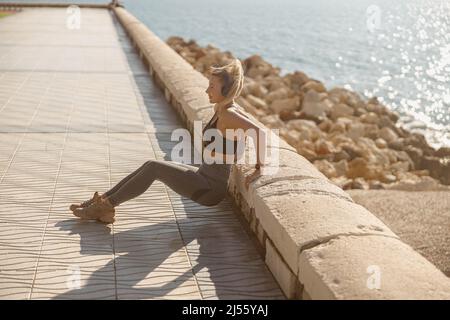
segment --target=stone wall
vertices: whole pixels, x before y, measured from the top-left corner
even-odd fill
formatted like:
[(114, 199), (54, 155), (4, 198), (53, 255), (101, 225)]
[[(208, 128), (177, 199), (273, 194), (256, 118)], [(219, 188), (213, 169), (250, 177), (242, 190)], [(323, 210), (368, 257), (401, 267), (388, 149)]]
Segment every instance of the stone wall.
[[(251, 183), (248, 190), (244, 186), (245, 177), (254, 171), (249, 165), (234, 165), (230, 179), (230, 194), (264, 249), (265, 261), (284, 292), (289, 299), (450, 299), (450, 280), (426, 259), (400, 240), (386, 225), (365, 208), (355, 203), (346, 192), (334, 184), (284, 140), (280, 139), (269, 148), (279, 148), (279, 171), (273, 175), (263, 175)], [(124, 8), (114, 7), (114, 12), (132, 40), (154, 80), (163, 91), (167, 100), (176, 110), (192, 134), (194, 121), (200, 120), (205, 123), (213, 115), (213, 109), (205, 92), (208, 80)]]

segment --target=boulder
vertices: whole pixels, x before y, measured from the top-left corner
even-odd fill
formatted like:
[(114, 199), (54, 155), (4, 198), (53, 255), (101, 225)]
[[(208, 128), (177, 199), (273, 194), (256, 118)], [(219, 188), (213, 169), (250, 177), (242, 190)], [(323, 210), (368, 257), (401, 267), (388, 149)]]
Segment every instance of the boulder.
[(263, 99), (257, 97), (251, 94), (250, 93), (247, 97), (246, 95), (246, 100), (255, 107), (259, 109), (267, 110), (268, 108), (267, 104), (266, 103)]
[(330, 117), (332, 120), (336, 120), (337, 118), (342, 117), (352, 116), (354, 113), (354, 112), (353, 108), (350, 107), (345, 104), (341, 103), (338, 103), (331, 108)]
[(335, 168), (329, 161), (325, 160), (317, 160), (313, 162), (313, 163), (317, 169), (329, 178), (336, 177), (337, 177), (337, 173)]
[(295, 71), (294, 73), (290, 73), (285, 75), (283, 78), (288, 85), (291, 89), (297, 92), (300, 92), (300, 88), (307, 82), (309, 81), (309, 80), (308, 76), (304, 73), (300, 71)]
[(376, 113), (372, 112), (369, 112), (360, 116), (360, 121), (364, 123), (375, 124), (377, 124), (379, 120), (378, 116)]
[(291, 92), (289, 88), (285, 87), (281, 87), (267, 94), (264, 98), (266, 101), (266, 102), (270, 104), (272, 101), (277, 100), (288, 98), (291, 96)]
[(300, 106), (300, 98), (297, 96), (295, 96), (291, 98), (280, 99), (274, 100), (270, 105), (270, 109), (275, 113), (279, 113), (283, 110), (287, 110), (292, 111), (298, 110)]
[(330, 112), (332, 105), (329, 100), (321, 101), (321, 97), (315, 90), (310, 90), (306, 92), (303, 100), (301, 109), (303, 113), (307, 116), (319, 119), (325, 119), (327, 114)]
[(306, 92), (310, 90), (313, 90), (320, 93), (322, 92), (326, 92), (326, 88), (325, 87), (320, 81), (314, 80), (310, 80), (301, 86), (300, 90), (304, 92)]
[(348, 162), (348, 166), (347, 177), (352, 178), (361, 177), (365, 179), (379, 179), (383, 173), (383, 169), (375, 164), (369, 163), (366, 159), (361, 157), (358, 157)]
[(398, 136), (394, 131), (387, 127), (384, 127), (379, 130), (379, 136), (385, 141), (389, 143), (398, 139)]

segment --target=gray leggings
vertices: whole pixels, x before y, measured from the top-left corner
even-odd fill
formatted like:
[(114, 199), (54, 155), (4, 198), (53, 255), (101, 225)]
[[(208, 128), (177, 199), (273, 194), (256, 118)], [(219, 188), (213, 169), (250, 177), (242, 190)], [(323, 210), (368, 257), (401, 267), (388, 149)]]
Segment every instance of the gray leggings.
[(231, 164), (220, 164), (216, 163), (210, 164), (203, 163), (199, 168), (194, 166), (173, 161), (157, 160), (149, 160), (136, 170), (124, 178), (112, 188), (105, 193), (112, 205), (117, 206), (122, 203), (138, 196), (147, 190), (151, 185), (155, 179), (161, 181), (177, 193), (198, 203), (207, 206), (212, 206), (217, 204), (223, 200), (227, 194), (227, 190), (228, 180), (231, 168)]

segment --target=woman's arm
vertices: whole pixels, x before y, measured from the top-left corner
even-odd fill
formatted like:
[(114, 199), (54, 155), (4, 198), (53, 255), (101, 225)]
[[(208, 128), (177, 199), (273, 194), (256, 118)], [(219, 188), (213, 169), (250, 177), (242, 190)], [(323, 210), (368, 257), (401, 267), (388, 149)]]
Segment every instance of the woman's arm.
[(253, 129), (256, 134), (256, 142), (254, 136), (253, 138), (256, 149), (256, 153), (257, 163), (262, 167), (265, 163), (266, 156), (267, 134), (266, 129), (256, 124), (248, 118), (246, 118), (230, 108), (231, 109), (227, 109), (221, 117), (221, 122), (217, 124), (219, 129), (223, 132), (227, 129), (232, 129), (234, 130), (243, 129), (245, 133), (249, 129)]

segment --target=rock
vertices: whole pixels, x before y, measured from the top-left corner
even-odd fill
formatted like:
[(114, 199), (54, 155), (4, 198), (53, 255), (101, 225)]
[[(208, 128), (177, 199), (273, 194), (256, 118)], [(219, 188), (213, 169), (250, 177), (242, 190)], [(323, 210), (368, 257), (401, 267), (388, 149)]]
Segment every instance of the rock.
[(340, 176), (338, 177), (334, 177), (330, 178), (330, 181), (334, 184), (341, 188), (342, 189), (344, 189), (344, 185), (347, 185), (353, 181), (353, 180), (348, 178), (344, 176)]
[(270, 128), (279, 128), (284, 126), (284, 124), (282, 120), (280, 119), (278, 114), (274, 114), (270, 115), (264, 116), (259, 119), (259, 121), (265, 125)]
[(378, 103), (376, 104), (372, 103), (368, 103), (367, 106), (367, 110), (376, 114), (379, 116), (386, 114), (386, 108), (382, 105)]
[(388, 109), (387, 115), (392, 122), (395, 123), (398, 121), (399, 117), (399, 116), (396, 112), (389, 110)]
[(269, 64), (259, 55), (255, 54), (256, 55), (253, 55), (244, 60), (243, 63), (242, 63), (245, 68), (245, 69), (249, 69), (253, 67), (265, 66)]
[(375, 124), (364, 124), (364, 137), (370, 138), (372, 140), (376, 140), (378, 137), (379, 139), (379, 129), (377, 125)]
[(423, 152), (421, 149), (414, 147), (410, 145), (408, 145), (404, 148), (404, 152), (406, 152), (410, 158), (414, 165), (413, 167), (416, 168), (420, 168), (422, 167), (422, 163)]
[(318, 126), (320, 129), (321, 130), (325, 132), (329, 132), (330, 129), (333, 124), (333, 122), (327, 118), (325, 119), (323, 120), (325, 121), (320, 122), (320, 124)]
[(325, 160), (317, 160), (313, 162), (313, 163), (319, 171), (320, 171), (326, 176), (329, 178), (338, 176), (334, 167), (329, 161)]
[(404, 144), (404, 138), (399, 138), (399, 139), (389, 142), (388, 141), (388, 146), (390, 149), (399, 150), (403, 150)]
[(400, 151), (396, 150), (394, 151), (396, 155), (398, 161), (402, 161), (410, 163), (410, 166), (413, 167), (414, 167), (414, 163), (410, 157), (408, 153), (402, 150)]
[(413, 170), (409, 172), (413, 174), (414, 174), (418, 176), (429, 176), (429, 171), (425, 169), (423, 170)]
[(434, 155), (436, 151), (428, 145), (425, 138), (423, 134), (417, 133), (411, 133), (411, 135), (405, 138), (404, 139), (404, 144), (407, 145), (411, 145), (420, 149), (423, 151), (424, 155), (428, 156), (432, 156)]
[(405, 172), (411, 170), (409, 169), (414, 169), (411, 167), (411, 163), (407, 161), (399, 161), (390, 165), (390, 170), (395, 171), (401, 171)]
[(361, 107), (359, 109), (358, 107), (356, 111), (355, 112), (355, 116), (358, 116), (359, 117), (363, 115), (368, 113), (369, 112), (365, 109)]
[(381, 138), (379, 138), (375, 140), (375, 143), (378, 148), (382, 149), (387, 148), (387, 144), (385, 140)]
[(261, 66), (257, 67), (254, 67), (249, 69), (247, 73), (247, 76), (252, 78), (255, 79), (261, 79), (266, 76), (269, 75), (272, 70), (269, 66)]
[(421, 168), (417, 169), (426, 169), (430, 172), (430, 176), (434, 178), (439, 179), (443, 184), (450, 185), (450, 161), (443, 161), (439, 158), (430, 156), (424, 156), (421, 161)]
[(359, 137), (357, 141), (356, 140), (356, 145), (360, 147), (362, 151), (363, 157), (368, 160), (368, 161), (384, 167), (384, 166), (388, 166), (390, 164), (389, 157), (378, 149), (373, 140), (370, 139), (365, 137)]
[(376, 189), (374, 190), (384, 189), (384, 185), (379, 181), (377, 180), (370, 180), (369, 183), (369, 189)]
[(343, 150), (337, 151), (339, 152), (334, 153), (334, 157), (333, 160), (334, 162), (338, 162), (342, 160), (350, 160), (350, 157), (348, 153)]
[(276, 100), (285, 99), (291, 97), (291, 91), (286, 87), (281, 87), (277, 89), (268, 93), (264, 98), (266, 101), (266, 102), (270, 104), (272, 101)]
[(343, 186), (343, 188), (344, 190), (349, 189), (368, 189), (368, 186), (364, 179), (360, 178), (356, 178), (351, 181)]
[(327, 100), (325, 101), (321, 101), (321, 98), (317, 92), (313, 90), (310, 90), (306, 92), (303, 100), (301, 109), (303, 113), (307, 116), (319, 119), (325, 119), (328, 112), (330, 112), (331, 106), (331, 102)]
[(335, 120), (340, 117), (345, 117), (350, 116), (354, 114), (354, 109), (342, 103), (338, 103), (331, 108), (330, 117), (331, 119)]
[(380, 177), (380, 181), (386, 183), (394, 183), (397, 179), (397, 177), (396, 176), (389, 173), (382, 173)]
[(269, 91), (266, 87), (261, 84), (259, 84), (255, 86), (252, 92), (254, 96), (259, 98), (263, 98), (267, 95)]
[(435, 153), (434, 155), (438, 157), (450, 157), (450, 147), (440, 147)]
[(286, 83), (284, 82), (282, 78), (281, 78), (277, 75), (268, 75), (270, 76), (266, 76), (262, 81), (263, 84), (268, 88), (270, 92), (278, 90), (278, 89), (287, 87)]
[(304, 157), (309, 161), (313, 161), (317, 156), (314, 151), (310, 148), (305, 146), (304, 147), (302, 142), (298, 144), (297, 143), (296, 149), (298, 153)]
[(379, 134), (382, 139), (389, 143), (390, 142), (397, 140), (398, 138), (397, 134), (389, 128), (388, 127), (384, 127), (379, 130)]
[(296, 120), (291, 120), (286, 123), (286, 128), (295, 130), (301, 134), (301, 139), (305, 139), (311, 141), (315, 141), (319, 138), (320, 138), (324, 135), (316, 125), (313, 121), (309, 120), (299, 119), (294, 119)]
[(325, 87), (320, 81), (314, 80), (310, 80), (301, 86), (300, 90), (306, 93), (307, 92), (310, 90), (314, 90), (314, 91), (319, 93), (324, 92), (326, 92), (326, 88)]
[(355, 110), (359, 108), (364, 108), (365, 106), (364, 102), (361, 99), (356, 92), (353, 92), (343, 88), (336, 87), (328, 91), (328, 95), (331, 100), (335, 103), (342, 103), (347, 105), (351, 107)]
[(300, 71), (295, 71), (294, 73), (290, 73), (285, 75), (283, 78), (288, 85), (291, 89), (297, 92), (300, 92), (300, 88), (307, 82), (309, 81), (309, 80), (308, 76), (304, 73)]
[(344, 145), (348, 145), (355, 146), (354, 141), (352, 140), (348, 137), (346, 135), (335, 132), (332, 133), (327, 136), (328, 140), (332, 142), (335, 147), (341, 148), (343, 144)]
[(295, 119), (299, 119), (301, 116), (301, 111), (283, 110), (279, 113), (280, 120), (287, 121)]
[(261, 79), (267, 76), (272, 75), (278, 75), (280, 71), (280, 68), (275, 68), (270, 64), (264, 60), (263, 60), (261, 56), (257, 55), (252, 55), (243, 61), (243, 65), (245, 74), (249, 77), (255, 79)]
[(267, 110), (268, 108), (267, 104), (266, 103), (263, 99), (257, 97), (250, 94), (246, 97), (246, 100), (255, 107), (259, 109), (262, 109)]
[(329, 133), (331, 134), (340, 133), (345, 134), (346, 130), (346, 127), (344, 123), (332, 123), (330, 127)]
[(348, 168), (347, 177), (352, 178), (361, 177), (367, 179), (377, 179), (381, 176), (382, 172), (382, 168), (373, 164), (369, 163), (365, 158), (358, 157), (348, 162)]
[(363, 154), (362, 150), (358, 147), (354, 145), (348, 144), (344, 144), (340, 146), (342, 150), (346, 152), (349, 156), (350, 157), (349, 159), (351, 160), (363, 156)]
[(275, 100), (270, 104), (270, 108), (274, 113), (278, 113), (284, 110), (294, 111), (299, 109), (300, 105), (300, 98), (297, 96), (293, 96), (295, 97), (290, 98)]
[(372, 112), (368, 112), (368, 113), (361, 115), (360, 120), (360, 121), (364, 123), (377, 124), (379, 120), (378, 116), (376, 113)]
[(359, 137), (364, 136), (365, 132), (365, 125), (359, 122), (354, 122), (348, 126), (347, 135), (349, 137), (353, 140), (356, 141)]
[(321, 155), (329, 154), (334, 152), (336, 151), (332, 143), (323, 139), (317, 139), (315, 142), (315, 150), (316, 154)]
[(344, 159), (341, 160), (337, 162), (332, 163), (335, 169), (337, 177), (338, 176), (346, 176), (347, 174), (348, 168), (348, 164), (346, 160)]
[(254, 88), (257, 84), (257, 82), (250, 78), (246, 77), (244, 77), (244, 82), (243, 87), (241, 92), (240, 97), (245, 97), (248, 95), (253, 93)]
[(372, 104), (376, 105), (380, 103), (379, 102), (376, 96), (372, 97), (367, 101), (367, 104)]
[(316, 124), (313, 121), (309, 120), (300, 119), (296, 119), (288, 122), (287, 125), (288, 128), (293, 129), (300, 131), (302, 131), (305, 127), (311, 130), (318, 130), (318, 128)]
[(397, 133), (398, 129), (399, 131), (398, 127), (396, 127), (395, 123), (391, 121), (391, 120), (388, 116), (384, 115), (380, 115), (379, 118), (378, 123), (377, 123), (380, 128), (385, 127), (387, 127), (391, 129), (395, 132)]
[(293, 129), (289, 130), (285, 133), (281, 134), (282, 136), (286, 141), (288, 143), (293, 146), (297, 145), (298, 142), (302, 140), (303, 140), (302, 133), (296, 130), (291, 130)]
[(241, 96), (236, 99), (237, 104), (244, 108), (247, 111), (258, 118), (265, 116), (266, 116), (266, 111), (261, 109), (258, 109), (248, 102), (244, 97)]

